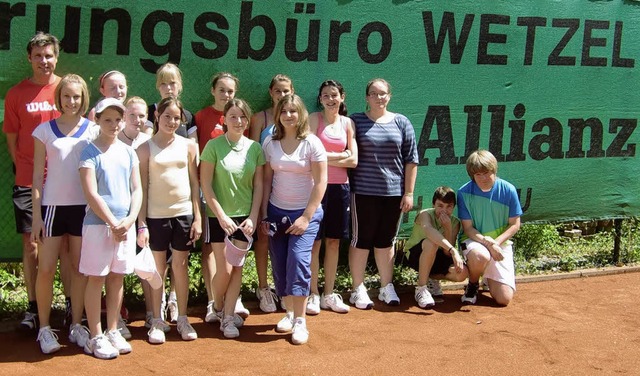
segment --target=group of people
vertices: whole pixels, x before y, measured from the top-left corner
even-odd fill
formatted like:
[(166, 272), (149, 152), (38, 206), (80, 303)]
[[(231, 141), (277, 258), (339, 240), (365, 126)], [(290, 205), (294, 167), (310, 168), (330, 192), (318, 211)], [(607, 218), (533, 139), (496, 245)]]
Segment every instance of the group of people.
[[(164, 282), (155, 288), (143, 279), (149, 343), (162, 344), (173, 320), (183, 341), (198, 338), (187, 317), (189, 253), (201, 239), (203, 274), (209, 300), (205, 322), (218, 322), (225, 338), (236, 338), (249, 313), (241, 301), (242, 263), (230, 262), (229, 248), (254, 249), (259, 282), (256, 292), (261, 311), (276, 312), (279, 303), (286, 312), (274, 330), (291, 334), (292, 344), (305, 344), (309, 337), (305, 316), (320, 313), (321, 308), (347, 314), (351, 308), (334, 289), (341, 240), (350, 240), (349, 265), (353, 284), (349, 302), (360, 310), (374, 307), (364, 282), (368, 255), (373, 248), (381, 286), (377, 299), (391, 306), (400, 304), (393, 283), (395, 242), (402, 214), (412, 210), (418, 158), (414, 128), (406, 116), (387, 110), (392, 96), (390, 83), (378, 77), (365, 86), (366, 111), (347, 115), (344, 86), (334, 80), (323, 81), (317, 93), (319, 112), (309, 113), (289, 77), (276, 74), (269, 87), (271, 107), (254, 114), (246, 101), (235, 97), (239, 79), (228, 73), (216, 73), (211, 82), (212, 104), (192, 115), (181, 103), (182, 77), (179, 68), (170, 62), (157, 69), (156, 86), (161, 100), (149, 105), (140, 97), (127, 97), (126, 77), (119, 71), (105, 72), (99, 80), (102, 97), (90, 111), (88, 86), (80, 76), (71, 73), (59, 78), (55, 73), (59, 49), (56, 37), (38, 32), (26, 47), (33, 74), (6, 93), (4, 129), (16, 173), (13, 198), (18, 232), (23, 235), (23, 258), (29, 306), (22, 325), (33, 330), (39, 326), (38, 339), (42, 353), (53, 353), (61, 347), (49, 323), (53, 280), (59, 258), (69, 311), (69, 340), (100, 359), (109, 359), (131, 351), (130, 334), (122, 318), (123, 276), (132, 272), (137, 248), (150, 248), (159, 274), (166, 276), (170, 268), (171, 292), (166, 298)], [(432, 198), (433, 207), (419, 212), (407, 247), (408, 263), (420, 273), (414, 296), (420, 308), (431, 308), (443, 293), (438, 280), (469, 281), (461, 302), (475, 304), (481, 275), (495, 301), (507, 306), (516, 288), (510, 238), (518, 231), (522, 212), (514, 186), (497, 177), (497, 161), (489, 151), (479, 150), (469, 155), (466, 169), (471, 180), (456, 193), (449, 187), (439, 187)], [(321, 292), (318, 281), (321, 243), (324, 239), (324, 287)], [(100, 324), (102, 287), (106, 290), (106, 331)], [(268, 283), (269, 258), (275, 290)], [(459, 219), (452, 215), (457, 202)], [(85, 312), (88, 328), (81, 323)], [(172, 313), (165, 318), (167, 305)]]

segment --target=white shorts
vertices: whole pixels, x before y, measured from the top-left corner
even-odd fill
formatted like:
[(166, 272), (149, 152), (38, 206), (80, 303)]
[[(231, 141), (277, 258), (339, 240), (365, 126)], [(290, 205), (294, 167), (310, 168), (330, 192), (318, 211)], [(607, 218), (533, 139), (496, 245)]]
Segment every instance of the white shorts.
[(79, 267), (79, 272), (88, 276), (105, 276), (110, 273), (127, 274), (133, 273), (136, 250), (136, 231), (135, 226), (131, 226), (127, 235), (127, 240), (120, 242), (115, 241), (108, 226), (104, 225), (84, 225), (82, 231), (82, 243)]
[(478, 242), (468, 239), (464, 241), (466, 248), (463, 252), (465, 259), (470, 251), (475, 250), (489, 257), (489, 262), (483, 273), (483, 278), (487, 279), (491, 279), (511, 287), (514, 291), (516, 290), (515, 281), (515, 270), (513, 258), (513, 250), (512, 246), (513, 242), (509, 240), (502, 245), (502, 249), (503, 261), (496, 261), (490, 257), (490, 253), (485, 246)]

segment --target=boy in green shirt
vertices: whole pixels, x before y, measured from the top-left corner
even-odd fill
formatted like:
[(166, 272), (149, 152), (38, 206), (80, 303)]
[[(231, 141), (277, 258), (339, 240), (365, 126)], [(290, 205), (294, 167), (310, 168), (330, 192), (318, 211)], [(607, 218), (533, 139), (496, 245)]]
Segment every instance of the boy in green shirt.
[[(467, 278), (468, 272), (458, 251), (455, 246), (460, 229), (460, 221), (453, 214), (456, 201), (456, 195), (452, 189), (445, 186), (436, 188), (432, 200), (433, 207), (422, 211), (417, 215), (411, 235), (405, 247), (409, 249), (408, 265), (418, 271), (418, 283), (415, 289), (415, 298), (420, 308), (432, 308), (435, 304), (434, 296), (442, 296), (442, 291), (439, 284), (439, 279), (444, 279), (459, 282)], [(429, 277), (433, 279), (427, 284)]]

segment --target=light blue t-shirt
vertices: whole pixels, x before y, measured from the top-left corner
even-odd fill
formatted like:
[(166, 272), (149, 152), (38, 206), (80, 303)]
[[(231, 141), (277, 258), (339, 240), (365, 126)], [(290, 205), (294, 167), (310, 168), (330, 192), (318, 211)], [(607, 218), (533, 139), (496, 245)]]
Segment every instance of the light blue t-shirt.
[[(98, 194), (102, 197), (112, 213), (119, 221), (127, 216), (130, 210), (131, 196), (130, 182), (133, 168), (140, 163), (133, 148), (118, 140), (115, 144), (111, 145), (107, 151), (103, 152), (91, 142), (81, 153), (79, 168), (90, 168), (95, 170)], [(88, 225), (105, 224), (104, 220), (100, 219), (88, 205), (83, 224)]]
[[(462, 186), (457, 193), (458, 209), (458, 217), (462, 220), (472, 220), (473, 227), (482, 234), (494, 238), (502, 234), (509, 224), (509, 218), (518, 217), (523, 214), (517, 192), (514, 186), (510, 183), (497, 177), (494, 186), (487, 192), (483, 192), (473, 180)], [(462, 240), (467, 238), (463, 235)]]
[(266, 138), (269, 136), (273, 135), (275, 124), (272, 124), (267, 126), (263, 129), (260, 135), (260, 145), (263, 145)]

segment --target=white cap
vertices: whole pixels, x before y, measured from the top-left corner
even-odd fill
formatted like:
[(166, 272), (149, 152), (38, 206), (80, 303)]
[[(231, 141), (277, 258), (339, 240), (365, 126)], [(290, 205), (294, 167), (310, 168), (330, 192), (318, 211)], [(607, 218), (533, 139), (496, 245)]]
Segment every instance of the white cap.
[(119, 108), (123, 113), (126, 109), (126, 108), (122, 102), (117, 99), (113, 98), (104, 98), (97, 103), (95, 107), (95, 113), (98, 114), (102, 113), (104, 110), (110, 107), (114, 107)]
[(134, 272), (142, 279), (147, 281), (153, 289), (159, 289), (162, 285), (162, 279), (156, 268), (155, 262), (153, 258), (152, 251), (146, 246), (141, 252), (137, 254), (135, 259), (134, 266)]

